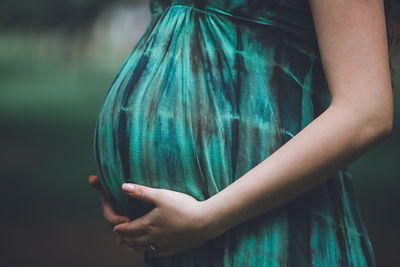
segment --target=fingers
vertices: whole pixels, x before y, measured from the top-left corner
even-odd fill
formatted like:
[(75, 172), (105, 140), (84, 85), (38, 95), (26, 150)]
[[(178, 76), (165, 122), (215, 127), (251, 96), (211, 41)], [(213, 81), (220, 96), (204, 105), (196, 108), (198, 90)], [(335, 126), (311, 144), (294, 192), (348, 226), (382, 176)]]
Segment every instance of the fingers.
[(121, 245), (125, 245), (127, 246), (129, 250), (134, 250), (138, 251), (143, 252), (148, 256), (146, 257), (163, 257), (167, 256), (172, 255), (171, 251), (169, 251), (157, 249), (157, 252), (154, 253), (150, 245), (140, 246), (135, 246), (129, 245), (122, 243), (118, 243)]
[[(167, 240), (165, 239), (161, 239), (158, 235), (153, 233), (145, 228), (144, 224), (140, 222), (140, 218), (133, 221), (115, 226), (113, 231), (117, 233), (117, 243), (120, 245), (124, 245), (131, 249), (144, 252), (148, 257), (156, 257), (154, 258), (169, 256), (175, 254), (178, 250), (169, 245), (169, 249), (165, 249)], [(153, 251), (151, 244), (155, 244), (156, 248), (156, 251)]]
[(102, 189), (100, 182), (99, 176), (95, 175), (89, 175), (88, 180), (89, 184), (94, 188), (100, 192), (101, 196), (101, 200), (103, 211), (103, 215), (106, 221), (112, 225), (113, 226), (123, 223), (129, 222), (130, 219), (126, 216), (122, 216), (117, 214), (114, 210), (111, 205), (107, 200)]
[[(147, 253), (148, 255), (152, 255), (156, 256), (160, 255), (164, 255), (166, 251), (162, 249), (159, 248), (163, 246), (161, 240), (156, 240), (150, 236), (148, 235), (144, 235), (135, 237), (129, 236), (118, 235), (117, 238), (117, 243), (120, 245), (124, 245), (128, 247), (137, 251), (141, 251)], [(151, 245), (151, 244), (155, 244), (156, 248), (156, 251), (154, 251)]]
[(154, 235), (145, 229), (144, 225), (139, 218), (130, 222), (117, 225), (113, 229), (117, 236), (117, 243), (121, 245), (125, 245), (136, 250), (145, 251), (149, 251), (150, 247), (149, 246), (155, 238)]
[(125, 183), (122, 185), (122, 189), (129, 195), (137, 199), (156, 204), (157, 200), (158, 200), (158, 196), (157, 196), (160, 190), (160, 189), (148, 187), (146, 186), (129, 183)]
[[(126, 240), (119, 238), (117, 238), (117, 243), (120, 245), (125, 245), (130, 249), (135, 249), (133, 250), (144, 252), (147, 257), (152, 258), (157, 258), (169, 256), (173, 255), (180, 252), (178, 250), (164, 249), (160, 248), (160, 243), (158, 242), (150, 242), (148, 241), (138, 242)], [(157, 248), (158, 249), (154, 252), (150, 244), (155, 244)]]
[(151, 245), (152, 240), (150, 240), (149, 236), (145, 235), (139, 236), (117, 235), (117, 243), (126, 245), (133, 248), (140, 247), (144, 247), (149, 246), (150, 243)]
[(103, 210), (103, 215), (106, 221), (110, 223), (113, 227), (116, 225), (129, 222), (129, 217), (125, 216), (118, 215), (114, 210), (108, 201), (106, 201), (104, 196), (102, 193), (101, 198)]
[(117, 215), (112, 211), (106, 211), (106, 208), (105, 211), (104, 210), (103, 215), (106, 221), (112, 225), (112, 227), (113, 227), (120, 224), (124, 223), (129, 222), (129, 218), (124, 216), (118, 215)]
[(139, 218), (132, 221), (123, 223), (118, 225), (113, 228), (113, 231), (119, 235), (120, 236), (127, 236), (131, 237), (141, 235), (146, 233), (149, 232), (149, 231), (144, 224), (140, 218)]
[(95, 189), (101, 192), (102, 190), (99, 178), (97, 175), (89, 175), (88, 177), (88, 181), (91, 186)]

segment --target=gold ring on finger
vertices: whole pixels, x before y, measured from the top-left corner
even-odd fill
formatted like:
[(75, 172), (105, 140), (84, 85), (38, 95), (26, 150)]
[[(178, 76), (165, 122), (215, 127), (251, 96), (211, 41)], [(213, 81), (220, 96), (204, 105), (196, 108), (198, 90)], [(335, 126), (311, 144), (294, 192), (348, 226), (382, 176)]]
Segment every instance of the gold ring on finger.
[(152, 253), (157, 253), (158, 251), (158, 249), (156, 245), (154, 244), (156, 243), (153, 243), (149, 245), (149, 247)]

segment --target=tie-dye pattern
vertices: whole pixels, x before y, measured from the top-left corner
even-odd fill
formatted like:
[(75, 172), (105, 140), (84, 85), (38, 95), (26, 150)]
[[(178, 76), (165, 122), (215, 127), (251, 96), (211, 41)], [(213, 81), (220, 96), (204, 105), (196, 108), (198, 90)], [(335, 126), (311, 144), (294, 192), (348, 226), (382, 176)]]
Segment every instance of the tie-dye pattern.
[[(165, 188), (189, 194), (199, 200), (204, 200), (217, 193), (269, 156), (325, 110), (330, 105), (330, 97), (319, 55), (311, 13), (307, 1), (301, 0), (180, 1), (154, 0), (149, 2), (152, 15), (150, 23), (126, 60), (108, 92), (98, 118), (95, 134), (95, 155), (102, 184), (110, 201), (119, 213), (135, 218), (150, 210), (152, 206), (129, 197), (121, 191), (121, 184), (127, 181), (158, 188)], [(349, 172), (344, 168), (321, 185), (293, 200), (265, 214), (232, 228), (221, 236), (185, 253), (165, 258), (145, 258), (145, 266), (297, 266), (375, 266), (373, 250), (361, 216)]]

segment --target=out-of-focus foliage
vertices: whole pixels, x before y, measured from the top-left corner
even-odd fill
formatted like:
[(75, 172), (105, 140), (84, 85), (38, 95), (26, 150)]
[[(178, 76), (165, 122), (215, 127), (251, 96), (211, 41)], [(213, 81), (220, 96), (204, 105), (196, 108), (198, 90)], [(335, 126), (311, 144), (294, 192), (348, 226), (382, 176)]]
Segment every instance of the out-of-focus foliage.
[(82, 0), (70, 0), (66, 1), (48, 0), (0, 0), (0, 28), (3, 29), (11, 27), (19, 27), (43, 30), (50, 30), (61, 26), (67, 30), (72, 31), (76, 29), (92, 23), (99, 13), (101, 11), (111, 2), (144, 2), (139, 0)]

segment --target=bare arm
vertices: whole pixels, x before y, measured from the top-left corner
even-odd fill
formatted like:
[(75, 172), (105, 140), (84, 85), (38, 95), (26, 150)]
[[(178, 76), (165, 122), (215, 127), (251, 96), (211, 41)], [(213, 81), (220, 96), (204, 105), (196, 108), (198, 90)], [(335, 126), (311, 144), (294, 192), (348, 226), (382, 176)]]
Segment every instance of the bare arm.
[(214, 226), (214, 236), (217, 236), (235, 225), (268, 211), (306, 192), (324, 181), (346, 165), (355, 160), (392, 131), (393, 101), (389, 67), (384, 13), (382, 0), (309, 0), (312, 11), (323, 65), (332, 99), (329, 108), (270, 156), (226, 188), (203, 203), (210, 223)]

